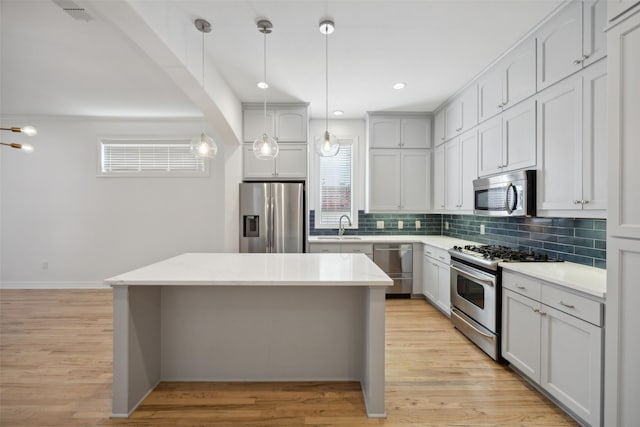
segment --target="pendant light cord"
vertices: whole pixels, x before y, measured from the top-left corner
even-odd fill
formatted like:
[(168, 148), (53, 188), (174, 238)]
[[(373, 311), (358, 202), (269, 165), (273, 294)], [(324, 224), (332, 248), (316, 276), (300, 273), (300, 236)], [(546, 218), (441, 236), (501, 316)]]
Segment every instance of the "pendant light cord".
[[(264, 41), (263, 44), (264, 49), (263, 68), (263, 79), (264, 83), (268, 85), (266, 77), (267, 63), (267, 33), (268, 32), (264, 31), (263, 36)], [(263, 107), (264, 105), (263, 112), (264, 110), (263, 125), (264, 133), (267, 133), (267, 125), (266, 102), (266, 94), (267, 86), (263, 90)]]
[(328, 102), (329, 104), (328, 95), (328, 31), (325, 31), (325, 70), (326, 82), (325, 86), (326, 94), (326, 99), (325, 120), (325, 131), (328, 132)]

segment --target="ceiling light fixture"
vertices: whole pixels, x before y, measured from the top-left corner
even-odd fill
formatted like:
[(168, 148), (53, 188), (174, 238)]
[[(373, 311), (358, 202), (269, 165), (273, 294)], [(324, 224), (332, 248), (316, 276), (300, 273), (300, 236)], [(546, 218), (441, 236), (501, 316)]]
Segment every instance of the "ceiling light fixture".
[(341, 116), (345, 113), (341, 110), (335, 110), (333, 113), (333, 115), (337, 116)]
[(265, 160), (270, 160), (278, 156), (279, 148), (277, 141), (272, 137), (267, 134), (267, 119), (266, 96), (266, 90), (268, 86), (266, 75), (267, 53), (267, 35), (272, 32), (273, 26), (271, 22), (265, 19), (257, 21), (258, 30), (263, 34), (264, 59), (263, 76), (263, 81), (258, 83), (258, 87), (264, 90), (263, 94), (264, 116), (263, 134), (256, 139), (253, 144), (253, 150), (254, 154), (258, 159)]
[(393, 89), (400, 90), (400, 89), (404, 89), (406, 87), (406, 83), (402, 82), (398, 82), (393, 85)]
[[(204, 128), (200, 134), (192, 139), (190, 145), (191, 152), (197, 157), (210, 158), (214, 157), (217, 152), (217, 145), (213, 139), (205, 133)], [(194, 22), (196, 29), (202, 33), (202, 54), (201, 77), (201, 87), (204, 92), (205, 75), (204, 71), (205, 63), (204, 34), (211, 32), (212, 27), (210, 23), (203, 19), (196, 19)]]
[(338, 154), (340, 146), (336, 136), (332, 134), (328, 131), (328, 120), (329, 116), (328, 109), (329, 102), (328, 97), (328, 84), (329, 79), (328, 74), (328, 35), (333, 33), (335, 29), (335, 25), (333, 21), (329, 20), (324, 20), (320, 22), (319, 29), (321, 33), (325, 35), (325, 71), (326, 81), (325, 88), (326, 101), (325, 110), (325, 131), (322, 138), (318, 139), (316, 142), (316, 152), (323, 157), (330, 157)]
[[(32, 126), (23, 126), (25, 127), (20, 127), (0, 128), (0, 130), (10, 131), (16, 133), (23, 133), (28, 136), (33, 136), (37, 134), (36, 128)], [(33, 152), (34, 148), (29, 144), (12, 143), (0, 142), (0, 145), (7, 146), (9, 147), (23, 150), (27, 152)]]

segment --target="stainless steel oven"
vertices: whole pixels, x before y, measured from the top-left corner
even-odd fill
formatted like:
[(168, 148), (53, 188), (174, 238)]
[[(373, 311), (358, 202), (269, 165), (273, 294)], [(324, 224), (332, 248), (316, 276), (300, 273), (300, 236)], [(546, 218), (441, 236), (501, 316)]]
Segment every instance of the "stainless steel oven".
[(451, 275), (451, 303), (452, 309), (451, 316), (452, 324), (496, 361), (499, 357), (499, 338), (498, 331), (499, 327), (498, 310), (499, 303), (498, 276), (498, 271), (491, 272), (482, 270), (452, 259), (450, 267)]

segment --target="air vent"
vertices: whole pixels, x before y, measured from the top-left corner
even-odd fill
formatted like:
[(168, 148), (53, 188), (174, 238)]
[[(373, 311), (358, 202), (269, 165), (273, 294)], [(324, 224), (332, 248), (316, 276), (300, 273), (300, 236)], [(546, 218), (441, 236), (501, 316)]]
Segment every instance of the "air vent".
[(85, 8), (82, 7), (70, 0), (53, 0), (53, 2), (63, 9), (66, 13), (76, 20), (80, 20), (88, 22), (93, 18), (89, 15)]

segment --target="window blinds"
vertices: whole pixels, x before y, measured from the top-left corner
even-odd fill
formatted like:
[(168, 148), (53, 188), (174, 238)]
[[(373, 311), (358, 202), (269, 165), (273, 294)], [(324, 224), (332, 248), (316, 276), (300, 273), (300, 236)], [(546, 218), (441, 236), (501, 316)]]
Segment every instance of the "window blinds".
[(341, 215), (346, 214), (353, 218), (352, 206), (353, 180), (352, 171), (353, 153), (351, 141), (340, 141), (340, 149), (337, 155), (333, 157), (322, 157), (319, 159), (320, 195), (320, 206), (319, 213), (316, 217), (316, 222), (321, 225), (336, 225)]

